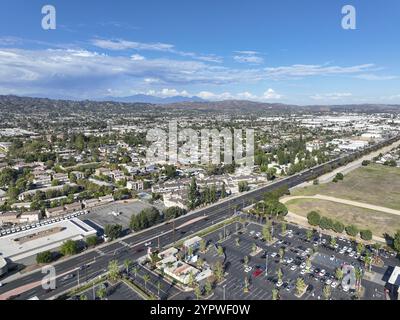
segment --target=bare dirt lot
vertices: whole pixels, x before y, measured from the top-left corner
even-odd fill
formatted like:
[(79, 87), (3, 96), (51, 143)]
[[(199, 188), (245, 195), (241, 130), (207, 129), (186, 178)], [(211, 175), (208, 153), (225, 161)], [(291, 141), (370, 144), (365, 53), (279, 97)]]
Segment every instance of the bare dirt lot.
[(309, 186), (292, 190), (291, 194), (294, 196), (307, 195), (314, 195), (318, 194), (331, 196), (344, 199), (352, 200), (385, 207), (400, 210), (400, 168), (372, 164), (366, 167), (361, 167), (345, 176), (344, 180), (337, 183), (332, 182), (315, 186)]
[(317, 211), (323, 216), (338, 220), (347, 225), (350, 224), (354, 224), (361, 229), (369, 229), (376, 235), (382, 237), (384, 233), (393, 234), (400, 229), (400, 217), (395, 215), (358, 207), (348, 205), (324, 200), (314, 199), (305, 199), (294, 199), (287, 202), (286, 204), (290, 212), (303, 216), (307, 216), (308, 212), (313, 211)]

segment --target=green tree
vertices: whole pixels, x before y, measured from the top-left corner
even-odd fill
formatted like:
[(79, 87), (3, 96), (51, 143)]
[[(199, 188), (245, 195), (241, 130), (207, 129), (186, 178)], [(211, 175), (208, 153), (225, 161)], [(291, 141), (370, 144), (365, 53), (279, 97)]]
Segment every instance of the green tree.
[(122, 231), (122, 226), (117, 224), (109, 224), (105, 226), (104, 231), (105, 236), (109, 238), (110, 241), (117, 239), (120, 235)]
[(282, 282), (283, 273), (280, 267), (279, 267), (276, 273), (278, 278), (278, 281), (281, 282)]
[(400, 230), (398, 230), (395, 235), (393, 239), (393, 246), (395, 250), (399, 253), (400, 253)]
[(221, 262), (219, 261), (217, 261), (214, 266), (214, 274), (217, 281), (220, 282), (223, 280), (224, 274), (224, 268)]
[(336, 243), (337, 243), (336, 238), (337, 237), (331, 236), (330, 241), (330, 245), (331, 247), (335, 247)]
[(86, 242), (85, 240), (87, 246), (89, 247), (93, 247), (96, 246), (98, 240), (97, 236), (93, 235), (95, 236), (89, 236), (86, 240)]
[(318, 212), (314, 211), (312, 211), (307, 214), (308, 223), (313, 226), (316, 226), (320, 224), (321, 217)]
[(197, 285), (194, 290), (195, 295), (197, 300), (199, 300), (202, 294), (200, 287)]
[(149, 280), (150, 282), (150, 276), (148, 274), (144, 274), (146, 275), (143, 275), (143, 280), (145, 284), (145, 288), (147, 291), (147, 284)]
[(296, 291), (297, 295), (298, 295), (302, 294), (306, 287), (306, 285), (303, 279), (301, 278), (297, 278), (295, 288), (296, 286)]
[(129, 259), (125, 259), (124, 262), (124, 267), (127, 274), (129, 274), (129, 270), (132, 264), (132, 261)]
[(119, 279), (120, 275), (120, 270), (118, 265), (118, 261), (117, 260), (113, 260), (109, 262), (108, 267), (108, 276), (111, 281), (116, 281)]
[(106, 288), (104, 288), (103, 286), (96, 291), (96, 296), (100, 298), (102, 301), (107, 295), (107, 293)]
[(272, 237), (270, 229), (270, 225), (268, 223), (264, 225), (262, 231), (263, 238), (266, 242), (270, 242), (272, 241)]
[(326, 285), (323, 290), (323, 295), (325, 299), (325, 300), (329, 300), (329, 299), (331, 296), (331, 287), (332, 286)]
[(277, 300), (278, 298), (278, 291), (275, 287), (273, 290), (272, 288), (272, 300)]
[(313, 235), (313, 231), (311, 230), (307, 230), (306, 235), (307, 240), (310, 241)]
[(36, 262), (39, 264), (44, 264), (52, 262), (53, 257), (51, 252), (49, 251), (43, 251), (45, 252), (38, 253), (36, 256)]
[(192, 178), (191, 182), (189, 186), (188, 199), (188, 205), (191, 210), (195, 209), (200, 203), (200, 193), (198, 189), (197, 183), (195, 177), (192, 177)]
[(224, 254), (224, 250), (222, 246), (218, 246), (217, 251), (219, 256), (223, 256)]
[(356, 237), (358, 233), (359, 232), (357, 227), (354, 225), (350, 225), (345, 228), (346, 232), (349, 236)]
[(78, 241), (68, 240), (61, 245), (60, 249), (60, 253), (65, 256), (70, 256), (75, 254), (78, 253)]
[(207, 296), (211, 295), (213, 287), (212, 283), (208, 278), (205, 284), (205, 292), (206, 296)]
[(368, 241), (372, 240), (372, 231), (367, 229), (365, 230), (361, 230), (360, 233), (360, 237), (364, 240)]
[(364, 245), (362, 243), (358, 243), (356, 249), (357, 253), (360, 254), (364, 251)]
[(284, 234), (286, 233), (287, 228), (287, 224), (284, 222), (282, 222), (281, 227), (281, 233)]
[(342, 268), (337, 268), (335, 271), (335, 276), (338, 281), (341, 281), (342, 280), (344, 276), (344, 272), (343, 272)]
[(201, 239), (200, 242), (199, 247), (200, 251), (204, 253), (206, 252), (207, 244), (205, 240), (203, 239)]

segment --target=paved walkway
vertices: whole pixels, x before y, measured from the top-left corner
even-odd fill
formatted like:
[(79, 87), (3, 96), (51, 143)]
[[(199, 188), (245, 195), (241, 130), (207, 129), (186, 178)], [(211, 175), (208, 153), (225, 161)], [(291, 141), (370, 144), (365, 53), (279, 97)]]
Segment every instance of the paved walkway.
[(354, 206), (372, 210), (377, 211), (383, 212), (400, 216), (400, 210), (397, 210), (385, 207), (369, 204), (361, 202), (355, 201), (339, 198), (316, 194), (318, 195), (310, 196), (291, 196), (285, 197), (280, 200), (283, 204), (291, 200), (298, 199), (312, 199), (323, 200)]

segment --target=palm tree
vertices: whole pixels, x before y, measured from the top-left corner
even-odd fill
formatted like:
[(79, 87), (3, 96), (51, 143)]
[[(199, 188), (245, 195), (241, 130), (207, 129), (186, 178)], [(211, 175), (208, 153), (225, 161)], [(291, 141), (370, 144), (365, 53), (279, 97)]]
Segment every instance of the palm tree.
[(106, 297), (107, 293), (106, 288), (102, 287), (100, 288), (96, 291), (96, 295), (102, 300)]
[(132, 264), (132, 261), (128, 259), (127, 259), (125, 260), (124, 261), (124, 266), (127, 274), (129, 273), (129, 269)]
[(133, 269), (133, 271), (136, 279), (137, 276), (137, 272), (138, 274), (139, 269), (136, 265)]
[(200, 299), (202, 293), (200, 287), (197, 285), (194, 291), (195, 295), (196, 295), (196, 299), (199, 300), (199, 297)]
[(150, 276), (148, 274), (144, 274), (146, 275), (143, 275), (143, 280), (145, 284), (145, 288), (147, 291), (147, 283), (150, 279)]
[(246, 294), (249, 290), (249, 281), (247, 277), (245, 277), (244, 282), (244, 291)]
[(330, 245), (331, 247), (335, 247), (335, 246), (337, 242), (335, 237), (333, 235), (330, 239)]
[(157, 284), (158, 296), (160, 296), (160, 291), (162, 287), (162, 285), (160, 281), (157, 281), (157, 282), (156, 286)]
[(272, 300), (277, 300), (278, 298), (278, 291), (275, 287), (273, 290), (272, 288)]
[(306, 285), (303, 279), (301, 278), (297, 278), (296, 283), (296, 291), (297, 295), (298, 295), (302, 294), (304, 290)]
[(240, 245), (240, 239), (238, 238), (235, 239), (236, 245), (237, 246), (239, 247)]
[(206, 296), (209, 296), (212, 292), (212, 285), (211, 281), (207, 280), (205, 284), (205, 290)]
[(344, 275), (344, 273), (342, 269), (341, 268), (337, 268), (335, 272), (335, 276), (338, 281), (341, 281), (343, 279)]
[(80, 295), (79, 299), (82, 301), (88, 300), (88, 297), (86, 295), (82, 294), (83, 295)]
[(313, 235), (313, 231), (311, 230), (307, 230), (306, 235), (308, 241), (310, 241)]
[(255, 251), (256, 253), (257, 247), (256, 243), (253, 243), (252, 246), (252, 252), (254, 255)]
[(364, 263), (365, 261), (365, 266), (368, 267), (369, 271), (371, 271), (372, 265), (372, 258), (370, 254), (369, 253), (365, 256)]
[(331, 287), (328, 285), (324, 287), (323, 291), (323, 295), (326, 300), (330, 300), (329, 299), (331, 295)]
[(359, 268), (355, 268), (355, 272), (356, 282), (357, 290), (360, 290), (361, 286), (361, 282), (363, 274), (362, 275), (362, 270)]
[(246, 256), (243, 258), (244, 264), (244, 266), (247, 267), (248, 265), (249, 260), (248, 256)]
[(190, 272), (188, 276), (188, 284), (190, 287), (194, 287), (193, 286), (195, 282), (195, 277), (193, 273), (194, 272)]
[(222, 256), (224, 254), (224, 250), (222, 246), (218, 246), (217, 251), (219, 256)]
[(278, 279), (279, 282), (283, 282), (282, 281), (283, 274), (281, 268), (278, 268), (277, 272), (276, 272)]
[(206, 251), (207, 245), (206, 241), (203, 239), (200, 241), (200, 251), (203, 253)]

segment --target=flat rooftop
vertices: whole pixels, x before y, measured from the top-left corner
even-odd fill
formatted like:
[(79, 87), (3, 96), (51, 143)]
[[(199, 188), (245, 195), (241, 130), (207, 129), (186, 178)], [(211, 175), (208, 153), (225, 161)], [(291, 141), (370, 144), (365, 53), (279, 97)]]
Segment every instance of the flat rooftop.
[(74, 218), (69, 220), (64, 220), (40, 227), (4, 236), (0, 238), (0, 252), (3, 257), (16, 261), (35, 255), (40, 252), (49, 250), (53, 250), (61, 246), (62, 243), (67, 240), (80, 240), (92, 235), (96, 234), (97, 231), (77, 218)]

